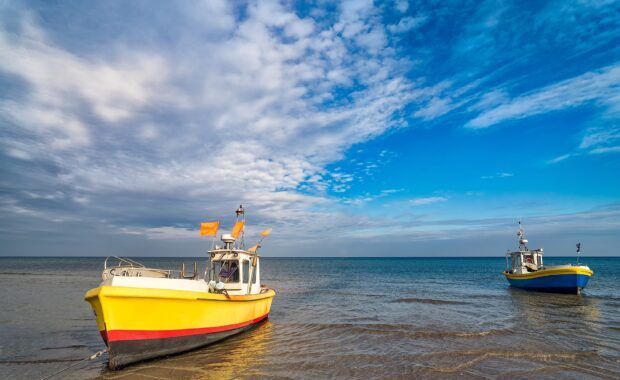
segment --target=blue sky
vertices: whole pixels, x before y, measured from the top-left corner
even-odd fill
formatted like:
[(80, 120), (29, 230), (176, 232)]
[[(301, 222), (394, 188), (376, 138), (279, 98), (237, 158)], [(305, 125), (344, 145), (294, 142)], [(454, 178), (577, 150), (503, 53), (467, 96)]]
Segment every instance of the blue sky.
[(218, 219), (229, 229), (234, 209), (242, 202), (248, 210), (247, 240), (251, 242), (262, 227), (274, 226), (265, 254), (285, 256), (452, 256), (501, 255), (515, 244), (516, 220), (523, 219), (531, 242), (553, 255), (571, 255), (578, 239), (588, 255), (618, 255), (620, 232), (620, 3), (602, 1), (501, 1), (189, 2), (109, 1), (92, 3), (2, 2), (0, 14), (0, 255), (200, 255), (209, 244), (196, 236), (199, 221)]

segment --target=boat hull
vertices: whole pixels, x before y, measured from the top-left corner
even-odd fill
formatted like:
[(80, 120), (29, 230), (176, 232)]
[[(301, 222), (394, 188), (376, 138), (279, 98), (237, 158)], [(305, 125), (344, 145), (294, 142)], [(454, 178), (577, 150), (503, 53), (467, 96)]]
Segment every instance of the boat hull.
[(140, 361), (183, 352), (202, 347), (250, 329), (268, 318), (272, 299), (275, 293), (272, 289), (259, 295), (237, 296), (228, 296), (203, 292), (110, 286), (101, 286), (87, 292), (85, 298), (93, 307), (101, 335), (108, 348), (109, 359), (108, 366), (113, 370)]
[(224, 331), (219, 332), (198, 334), (186, 336), (176, 336), (163, 338), (143, 339), (137, 339), (114, 341), (109, 342), (108, 347), (110, 355), (109, 366), (112, 369), (117, 369), (132, 363), (164, 356), (190, 351), (208, 345), (253, 328), (259, 323), (265, 320), (267, 315), (245, 326)]
[(518, 288), (529, 290), (549, 292), (579, 294), (587, 285), (589, 280), (593, 273), (591, 270), (585, 267), (569, 267), (560, 269), (545, 269), (530, 273), (522, 274), (512, 274), (505, 272), (504, 273), (511, 286)]

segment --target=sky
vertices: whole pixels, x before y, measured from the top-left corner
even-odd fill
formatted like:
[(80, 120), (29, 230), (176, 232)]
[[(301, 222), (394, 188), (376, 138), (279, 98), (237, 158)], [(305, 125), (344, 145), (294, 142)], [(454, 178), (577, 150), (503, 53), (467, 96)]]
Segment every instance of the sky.
[(0, 10), (0, 256), (201, 256), (211, 245), (211, 239), (198, 237), (199, 222), (221, 220), (221, 233), (230, 230), (238, 204), (243, 204), (247, 214), (246, 243), (253, 243), (262, 229), (273, 226), (273, 232), (263, 245), (264, 256), (501, 256), (516, 245), (517, 220), (522, 220), (531, 245), (544, 248), (548, 256), (572, 256), (579, 240), (584, 256), (617, 256), (620, 248), (620, 2), (614, 1), (275, 1), (208, 1), (201, 2), (105, 1), (93, 2), (1, 1)]

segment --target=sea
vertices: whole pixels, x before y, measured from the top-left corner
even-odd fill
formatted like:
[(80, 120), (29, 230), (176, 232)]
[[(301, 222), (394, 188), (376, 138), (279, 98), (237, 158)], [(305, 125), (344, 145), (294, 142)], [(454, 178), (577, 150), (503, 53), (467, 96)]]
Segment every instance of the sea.
[[(595, 273), (582, 295), (535, 293), (512, 288), (501, 274), (505, 266), (504, 258), (265, 258), (262, 262), (262, 281), (277, 291), (268, 320), (247, 332), (190, 353), (144, 362), (114, 372), (106, 368), (106, 354), (93, 360), (80, 361), (105, 347), (89, 306), (83, 299), (85, 291), (99, 285), (103, 258), (0, 258), (0, 379), (40, 379), (73, 365), (55, 379), (192, 379), (267, 378), (290, 379), (360, 378), (571, 379), (620, 379), (620, 258), (581, 258)], [(204, 269), (204, 258), (138, 258), (147, 266), (180, 269), (182, 263), (191, 264), (198, 259)], [(546, 257), (546, 265), (574, 262), (574, 258)]]

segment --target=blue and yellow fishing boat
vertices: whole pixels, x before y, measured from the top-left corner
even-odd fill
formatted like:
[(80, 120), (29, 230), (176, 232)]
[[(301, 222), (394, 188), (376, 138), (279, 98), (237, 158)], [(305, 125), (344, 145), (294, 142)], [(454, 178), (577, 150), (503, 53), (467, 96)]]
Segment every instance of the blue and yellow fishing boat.
[[(543, 249), (541, 248), (532, 250), (528, 249), (524, 231), (519, 221), (519, 229), (517, 233), (519, 240), (519, 250), (506, 252), (506, 264), (507, 268), (503, 273), (509, 282), (511, 286), (529, 290), (579, 294), (586, 286), (593, 272), (587, 265), (576, 265), (568, 264), (564, 265), (546, 266), (543, 263)], [(577, 244), (577, 253), (579, 254), (581, 244)]]

